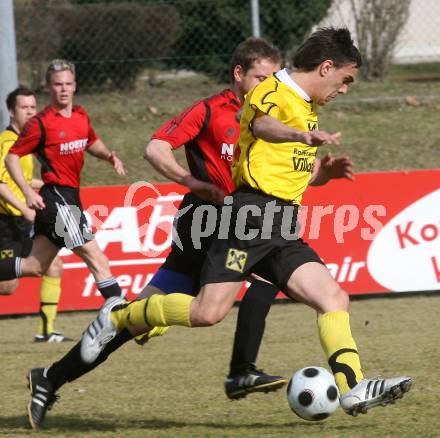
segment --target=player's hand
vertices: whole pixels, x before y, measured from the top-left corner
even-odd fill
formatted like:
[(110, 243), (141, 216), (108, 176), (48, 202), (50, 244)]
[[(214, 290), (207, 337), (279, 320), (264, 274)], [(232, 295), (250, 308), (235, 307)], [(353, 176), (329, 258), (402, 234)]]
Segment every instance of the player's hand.
[(35, 214), (35, 210), (27, 207), (23, 209), (22, 212), (24, 218), (31, 222), (34, 222), (36, 213)]
[(310, 146), (319, 146), (332, 144), (333, 145), (339, 145), (340, 143), (341, 133), (339, 132), (332, 134), (325, 131), (314, 130), (308, 132), (302, 133), (302, 137), (300, 140), (301, 142)]
[(213, 184), (204, 182), (197, 179), (189, 175), (185, 177), (183, 183), (197, 196), (203, 200), (216, 204), (223, 205), (225, 195), (223, 191)]
[(32, 190), (27, 193), (26, 194), (26, 204), (30, 209), (39, 210), (43, 209), (46, 207), (44, 202), (41, 196), (37, 193)]
[(332, 157), (331, 154), (326, 154), (321, 160), (321, 167), (320, 171), (324, 172), (324, 173), (328, 180), (333, 179), (345, 178), (350, 180), (354, 180), (353, 171), (353, 164), (351, 160), (346, 156), (342, 156)]
[(116, 151), (111, 151), (109, 158), (108, 156), (108, 161), (112, 164), (116, 172), (119, 176), (124, 176), (126, 175), (123, 163), (116, 155)]

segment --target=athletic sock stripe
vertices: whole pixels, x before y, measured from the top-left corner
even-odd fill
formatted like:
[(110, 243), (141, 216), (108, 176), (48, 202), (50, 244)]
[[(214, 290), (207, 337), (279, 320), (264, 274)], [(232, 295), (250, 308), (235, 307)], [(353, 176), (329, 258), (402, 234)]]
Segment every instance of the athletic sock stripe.
[(21, 257), (16, 257), (15, 262), (15, 273), (17, 278), (20, 278), (22, 276), (21, 263)]
[(110, 277), (110, 278), (103, 280), (97, 281), (96, 284), (98, 288), (102, 287), (106, 287), (110, 286), (114, 284), (117, 284), (117, 281), (115, 277)]
[(47, 390), (43, 387), (37, 384), (35, 388), (36, 388), (36, 390), (43, 392), (48, 393), (48, 390)]
[(32, 401), (35, 403), (43, 407), (45, 406), (44, 403), (34, 397), (33, 396)]

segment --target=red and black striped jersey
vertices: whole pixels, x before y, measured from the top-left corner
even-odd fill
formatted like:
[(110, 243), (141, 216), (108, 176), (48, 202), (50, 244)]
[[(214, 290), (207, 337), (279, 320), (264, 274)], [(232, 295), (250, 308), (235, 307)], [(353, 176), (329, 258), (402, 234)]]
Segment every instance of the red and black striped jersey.
[(9, 152), (20, 156), (34, 153), (42, 165), (41, 170), (41, 176), (44, 183), (78, 188), (80, 184), (80, 173), (84, 163), (84, 152), (86, 148), (96, 142), (98, 138), (95, 133), (88, 115), (81, 106), (73, 106), (71, 117), (65, 117), (54, 107), (49, 105), (42, 111), (28, 121), (16, 142)]
[(237, 112), (241, 107), (241, 103), (231, 89), (227, 89), (218, 94), (197, 102), (185, 110), (176, 117), (163, 125), (153, 134), (152, 138), (169, 142), (174, 149), (185, 146), (186, 156), (191, 174), (200, 180), (214, 184), (223, 190), (226, 194), (230, 194), (235, 187), (231, 177), (231, 166), (239, 136), (239, 123), (236, 119)]

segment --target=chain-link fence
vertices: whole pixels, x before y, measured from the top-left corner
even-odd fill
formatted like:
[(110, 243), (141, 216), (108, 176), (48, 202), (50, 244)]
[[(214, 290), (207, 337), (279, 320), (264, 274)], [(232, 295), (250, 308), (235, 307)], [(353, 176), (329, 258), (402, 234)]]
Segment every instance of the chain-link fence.
[[(79, 82), (83, 88), (128, 88), (133, 87), (139, 75), (147, 69), (156, 71), (183, 70), (203, 72), (223, 79), (227, 78), (228, 61), (232, 51), (237, 44), (253, 33), (251, 3), (258, 4), (261, 35), (279, 46), (287, 58), (313, 27), (323, 23), (330, 25), (346, 24), (355, 29), (351, 7), (353, 2), (382, 3), (377, 0), (257, 0), (137, 0), (15, 0), (16, 34), (20, 81), (36, 89), (41, 88), (44, 69), (50, 59), (62, 57), (76, 62)], [(436, 0), (408, 0), (410, 4), (409, 13), (394, 51), (394, 58), (397, 62), (440, 61), (440, 2)]]

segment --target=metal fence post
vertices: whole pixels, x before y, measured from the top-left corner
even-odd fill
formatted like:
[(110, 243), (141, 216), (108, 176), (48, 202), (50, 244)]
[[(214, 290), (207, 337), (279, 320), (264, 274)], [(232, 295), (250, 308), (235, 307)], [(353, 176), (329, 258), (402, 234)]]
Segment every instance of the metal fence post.
[(13, 0), (2, 0), (0, 3), (0, 130), (3, 130), (9, 122), (9, 114), (6, 107), (5, 101), (9, 92), (16, 88), (18, 83), (17, 74), (17, 65), (13, 7)]
[(252, 29), (252, 33), (254, 37), (260, 37), (261, 35), (260, 27), (259, 6), (259, 0), (251, 0), (251, 9)]

